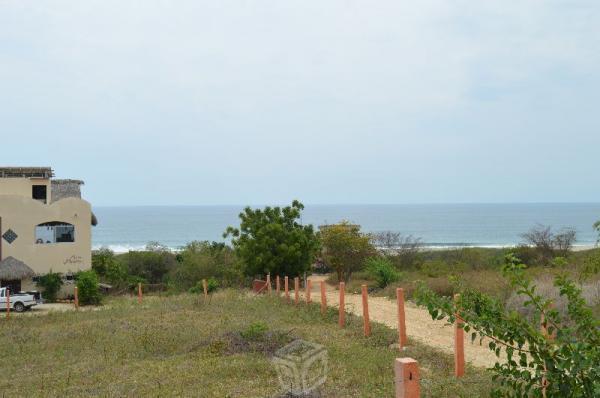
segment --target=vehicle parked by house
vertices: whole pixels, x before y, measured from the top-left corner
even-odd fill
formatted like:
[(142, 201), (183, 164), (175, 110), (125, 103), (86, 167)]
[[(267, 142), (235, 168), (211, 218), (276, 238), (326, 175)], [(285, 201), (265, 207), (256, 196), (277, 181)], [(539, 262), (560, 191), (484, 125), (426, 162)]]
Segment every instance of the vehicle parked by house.
[(7, 306), (7, 300), (9, 301), (11, 310), (18, 312), (23, 312), (38, 304), (38, 302), (33, 294), (25, 293), (12, 293), (8, 296), (8, 288), (0, 288), (0, 310), (6, 310)]

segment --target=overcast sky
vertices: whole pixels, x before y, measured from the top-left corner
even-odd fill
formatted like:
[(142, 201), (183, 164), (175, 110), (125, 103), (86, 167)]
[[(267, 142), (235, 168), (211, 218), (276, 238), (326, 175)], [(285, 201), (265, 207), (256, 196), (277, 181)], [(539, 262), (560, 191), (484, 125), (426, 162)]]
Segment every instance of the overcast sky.
[(54, 167), (57, 177), (85, 179), (85, 195), (94, 205), (243, 204), (286, 203), (296, 197), (306, 203), (537, 202), (600, 202), (600, 1), (521, 0), (471, 1), (450, 0), (376, 1), (331, 0), (179, 1), (42, 1), (0, 0), (0, 164)]

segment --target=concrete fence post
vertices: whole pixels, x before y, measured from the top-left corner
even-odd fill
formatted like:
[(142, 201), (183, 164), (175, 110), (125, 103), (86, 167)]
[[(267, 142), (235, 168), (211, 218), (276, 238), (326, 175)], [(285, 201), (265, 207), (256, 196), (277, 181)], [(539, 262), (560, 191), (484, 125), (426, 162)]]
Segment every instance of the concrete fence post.
[(306, 298), (306, 303), (309, 304), (311, 303), (311, 299), (312, 281), (309, 279), (307, 279), (306, 282), (306, 295), (305, 300)]
[(268, 273), (266, 277), (267, 291), (268, 295), (271, 295), (271, 282), (270, 273)]
[(77, 311), (79, 308), (79, 301), (78, 292), (78, 288), (76, 285), (74, 288), (74, 306)]
[[(460, 377), (464, 376), (465, 370), (465, 364), (464, 341), (464, 330), (462, 327), (462, 322), (457, 309), (457, 313), (455, 315), (456, 318), (454, 326), (455, 332), (455, 345), (454, 349), (455, 369), (455, 376)], [(458, 303), (460, 296), (458, 293), (454, 297), (455, 302)]]
[(294, 279), (295, 301), (296, 306), (299, 302), (299, 290), (300, 288), (299, 277), (295, 277)]
[(280, 294), (280, 278), (278, 274), (276, 277), (276, 293), (278, 297)]
[(322, 315), (325, 315), (327, 308), (327, 303), (325, 285), (325, 281), (321, 281), (320, 283), (321, 301), (321, 311)]
[(340, 293), (339, 300), (339, 325), (341, 328), (345, 327), (345, 284), (344, 282), (340, 282), (339, 287), (339, 295)]
[(367, 285), (362, 284), (364, 285), (361, 286), (362, 290), (362, 300), (363, 308), (364, 330), (364, 336), (366, 337), (370, 336), (371, 332), (369, 317), (368, 302), (368, 292)]
[(208, 288), (206, 279), (203, 279), (202, 281), (204, 294), (204, 298), (207, 299), (208, 297)]
[(399, 348), (401, 349), (407, 345), (406, 323), (405, 314), (405, 306), (404, 291), (401, 287), (396, 289), (397, 298), (398, 322), (399, 344)]
[(140, 283), (138, 283), (138, 303), (141, 304), (142, 302), (142, 295), (143, 297), (142, 288), (142, 284)]
[(285, 276), (284, 279), (284, 283), (285, 297), (288, 303), (290, 301), (289, 288), (289, 280), (288, 276)]
[(395, 378), (396, 398), (420, 398), (420, 380), (418, 362), (411, 358), (397, 358), (395, 361), (394, 372), (395, 370)]
[(6, 300), (7, 298), (6, 305), (6, 318), (9, 319), (10, 317), (10, 311), (11, 307), (10, 298), (10, 291), (8, 288), (5, 290), (6, 294)]

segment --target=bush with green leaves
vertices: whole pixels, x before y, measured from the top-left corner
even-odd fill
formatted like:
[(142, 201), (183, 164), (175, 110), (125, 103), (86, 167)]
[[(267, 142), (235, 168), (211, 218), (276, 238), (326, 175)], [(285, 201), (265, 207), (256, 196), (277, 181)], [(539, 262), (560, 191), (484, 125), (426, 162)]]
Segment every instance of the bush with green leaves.
[[(207, 291), (209, 294), (215, 292), (219, 287), (219, 282), (214, 278), (209, 278), (207, 281)], [(196, 294), (202, 294), (204, 293), (204, 289), (203, 282), (199, 281), (196, 285), (189, 289), (189, 293)]]
[(79, 303), (83, 305), (96, 305), (101, 303), (101, 295), (98, 284), (99, 282), (97, 274), (92, 270), (88, 271), (83, 271), (78, 273), (76, 277), (77, 288), (78, 288)]
[(37, 286), (41, 287), (43, 290), (42, 294), (44, 299), (49, 302), (55, 302), (58, 294), (63, 284), (62, 276), (58, 273), (54, 273), (51, 271), (43, 276), (40, 276), (37, 282)]
[(317, 236), (312, 225), (303, 225), (300, 221), (301, 211), (305, 208), (299, 201), (294, 200), (291, 206), (282, 207), (266, 207), (262, 209), (253, 209), (247, 206), (239, 216), (241, 221), (239, 228), (228, 227), (223, 236), (230, 237), (236, 254), (245, 264), (245, 272), (247, 276), (254, 276), (268, 274), (294, 277), (301, 275), (308, 270), (315, 257), (319, 244)]
[(567, 314), (561, 315), (554, 307), (552, 301), (541, 296), (524, 272), (525, 266), (514, 256), (508, 254), (503, 273), (517, 293), (528, 298), (523, 304), (530, 308), (533, 318), (526, 317), (514, 311), (508, 311), (500, 301), (471, 289), (463, 290), (458, 300), (436, 295), (423, 285), (419, 286), (415, 296), (418, 304), (426, 306), (434, 319), (455, 322), (457, 315), (462, 319), (465, 332), (470, 333), (473, 340), (486, 338), (491, 349), (499, 359), (492, 369), (494, 379), (498, 380), (500, 385), (493, 395), (497, 397), (547, 397), (600, 397), (600, 321), (594, 318), (591, 308), (586, 304), (580, 288), (564, 274), (557, 275), (553, 282), (567, 303)]
[(371, 257), (366, 260), (365, 265), (365, 269), (370, 276), (375, 279), (379, 288), (385, 288), (390, 284), (396, 282), (400, 279), (401, 275), (396, 269), (390, 259), (383, 257)]

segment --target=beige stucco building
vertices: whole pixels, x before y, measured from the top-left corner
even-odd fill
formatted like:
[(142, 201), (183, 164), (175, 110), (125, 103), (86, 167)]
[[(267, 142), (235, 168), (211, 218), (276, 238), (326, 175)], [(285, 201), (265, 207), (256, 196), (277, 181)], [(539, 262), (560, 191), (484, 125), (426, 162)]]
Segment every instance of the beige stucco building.
[[(80, 186), (83, 181), (53, 179), (54, 175), (51, 168), (18, 168), (0, 167), (0, 285), (10, 286), (13, 291), (36, 290), (35, 282), (36, 276), (43, 275), (51, 271), (63, 274), (65, 281), (63, 295), (70, 295), (73, 285), (71, 275), (79, 271), (91, 268), (91, 228), (96, 222), (89, 203), (81, 198)], [(12, 279), (9, 264), (13, 267), (17, 264), (21, 264), (21, 269), (14, 275), (31, 275), (21, 279)]]

